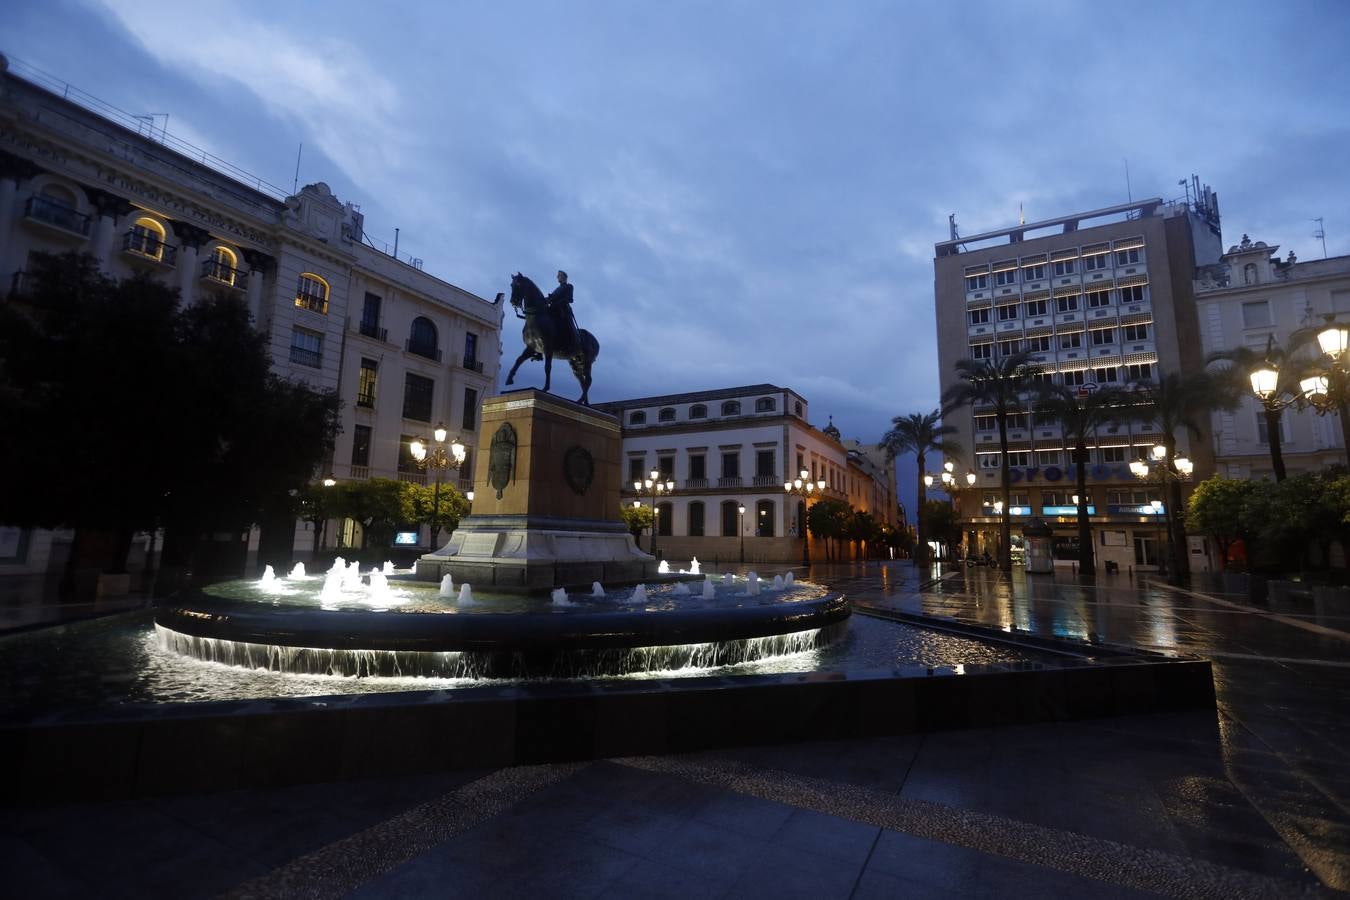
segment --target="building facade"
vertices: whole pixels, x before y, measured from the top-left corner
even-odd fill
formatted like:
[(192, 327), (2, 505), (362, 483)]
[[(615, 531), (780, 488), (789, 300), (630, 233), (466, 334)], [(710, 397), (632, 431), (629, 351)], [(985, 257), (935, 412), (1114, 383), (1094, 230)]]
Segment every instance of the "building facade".
[[(1300, 262), (1292, 252), (1282, 261), (1277, 254), (1280, 248), (1244, 237), (1242, 242), (1229, 248), (1216, 265), (1201, 269), (1195, 283), (1196, 301), (1205, 356), (1244, 347), (1263, 355), (1271, 341), (1283, 348), (1295, 330), (1322, 325), (1328, 316), (1339, 322), (1350, 321), (1350, 256)], [(1273, 477), (1267, 424), (1260, 401), (1249, 395), (1239, 410), (1215, 413), (1211, 416), (1217, 472), (1228, 477), (1261, 479)], [(1346, 461), (1342, 427), (1336, 412), (1324, 416), (1290, 407), (1282, 414), (1280, 444), (1287, 472), (1317, 470)]]
[[(624, 502), (651, 504), (651, 494), (633, 489), (633, 483), (646, 480), (653, 470), (676, 485), (672, 495), (657, 497), (656, 541), (660, 557), (683, 561), (695, 556), (707, 562), (760, 562), (793, 563), (801, 559), (805, 503), (783, 490), (802, 471), (827, 484), (819, 496), (841, 500), (893, 526), (896, 507), (894, 473), (856, 446), (846, 446), (833, 426), (818, 430), (809, 424), (807, 401), (790, 389), (768, 384), (748, 386), (609, 402), (596, 407), (619, 417), (623, 428)], [(824, 553), (810, 537), (812, 559), (823, 560)]]
[[(205, 153), (189, 155), (188, 146), (67, 86), (36, 83), (11, 71), (0, 56), (0, 265), (11, 302), (21, 302), (31, 254), (77, 252), (91, 255), (105, 274), (118, 279), (145, 270), (180, 290), (185, 305), (219, 292), (245, 298), (257, 327), (267, 336), (273, 368), (281, 377), (340, 393), (342, 429), (327, 473), (337, 478), (398, 477), (421, 481), (427, 476), (412, 465), (407, 442), (428, 435), (439, 422), (472, 445), (481, 401), (496, 388), (503, 304), (485, 300), (367, 244), (359, 207), (339, 200), (323, 182), (307, 185), (292, 195), (258, 179), (243, 180), (242, 174)], [(49, 567), (50, 533), (0, 537), (0, 570), (39, 572)]]
[[(962, 238), (956, 235), (935, 245), (935, 298), (941, 391), (959, 383), (953, 364), (959, 359), (991, 359), (1026, 349), (1052, 382), (1084, 392), (1203, 368), (1193, 288), (1196, 267), (1216, 262), (1222, 250), (1216, 195), (1197, 184), (1194, 200), (1167, 202), (1157, 198), (1031, 223)], [(956, 440), (969, 451), (960, 468), (954, 497), (969, 552), (997, 551), (1001, 466), (1008, 465), (1012, 486), (1011, 511), (1016, 548), (1020, 523), (1036, 515), (1054, 526), (1056, 560), (1067, 566), (1077, 555), (1075, 462), (1058, 423), (1030, 411), (1010, 419), (1008, 460), (1002, 458), (993, 410), (978, 407), (952, 411), (943, 422), (957, 427)], [(1098, 557), (1125, 567), (1155, 567), (1163, 537), (1161, 519), (1171, 512), (1150, 502), (1166, 500), (1160, 484), (1135, 478), (1128, 463), (1146, 457), (1161, 437), (1152, 423), (1136, 422), (1102, 428), (1089, 447), (1087, 499)], [(1178, 433), (1178, 453), (1194, 460), (1196, 480), (1213, 470), (1206, 443)], [(974, 487), (966, 488), (966, 466), (978, 475)]]

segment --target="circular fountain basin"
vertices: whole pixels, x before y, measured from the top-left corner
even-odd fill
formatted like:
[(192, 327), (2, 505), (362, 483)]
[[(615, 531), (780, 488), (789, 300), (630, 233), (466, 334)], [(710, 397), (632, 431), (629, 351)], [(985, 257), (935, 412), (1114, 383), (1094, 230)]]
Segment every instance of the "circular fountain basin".
[(632, 589), (612, 590), (598, 597), (575, 591), (564, 602), (513, 595), (475, 594), (470, 606), (426, 583), (391, 580), (387, 591), (323, 595), (321, 576), (263, 584), (248, 581), (226, 582), (183, 595), (155, 611), (160, 644), (175, 652), (207, 661), (308, 674), (479, 677), (566, 677), (728, 665), (813, 649), (831, 641), (851, 612), (847, 598), (817, 585), (799, 583), (777, 591), (763, 583), (759, 594), (751, 594), (745, 580), (716, 585), (713, 599), (700, 597), (701, 582), (685, 583), (691, 593), (677, 593), (676, 583), (647, 586), (645, 601), (634, 603)]

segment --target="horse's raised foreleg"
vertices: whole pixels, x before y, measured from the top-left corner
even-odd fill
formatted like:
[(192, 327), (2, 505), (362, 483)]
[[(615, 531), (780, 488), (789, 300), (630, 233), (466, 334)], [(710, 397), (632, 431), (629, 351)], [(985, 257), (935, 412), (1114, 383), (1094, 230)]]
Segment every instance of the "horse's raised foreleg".
[(504, 384), (509, 385), (513, 383), (514, 376), (521, 364), (532, 356), (533, 351), (527, 346), (510, 370)]

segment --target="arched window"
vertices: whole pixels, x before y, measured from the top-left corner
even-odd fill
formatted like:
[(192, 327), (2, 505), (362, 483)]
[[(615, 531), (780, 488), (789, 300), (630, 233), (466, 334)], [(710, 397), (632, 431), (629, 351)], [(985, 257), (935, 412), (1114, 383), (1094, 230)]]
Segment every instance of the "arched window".
[(773, 537), (775, 529), (774, 516), (775, 502), (768, 500), (759, 500), (756, 505), (756, 514), (755, 519), (756, 537)]
[(723, 536), (738, 536), (740, 528), (740, 518), (739, 505), (737, 501), (724, 501), (721, 505), (721, 518), (722, 528), (721, 532)]
[(658, 414), (658, 421), (663, 422), (672, 422), (676, 420), (676, 409), (667, 407), (660, 410)]
[(703, 502), (693, 501), (688, 504), (687, 511), (688, 520), (687, 527), (688, 536), (705, 536), (705, 506)]
[(741, 410), (739, 401), (727, 401), (722, 404), (721, 411), (721, 415), (726, 416), (739, 415)]
[(135, 219), (126, 238), (124, 248), (159, 261), (163, 259), (165, 244), (165, 231), (162, 225), (153, 219), (145, 216)]
[(702, 404), (697, 404), (690, 407), (688, 415), (690, 419), (699, 419), (707, 417), (707, 407)]
[(307, 272), (300, 275), (298, 281), (295, 303), (297, 307), (308, 309), (326, 315), (328, 311), (329, 285), (327, 281), (316, 274)]
[(647, 420), (645, 411), (635, 411), (630, 413), (629, 422), (630, 425), (645, 425)]
[(436, 327), (428, 318), (420, 316), (412, 321), (408, 340), (406, 346), (406, 351), (439, 361), (440, 357), (440, 351), (438, 347), (438, 335)]
[(776, 410), (776, 404), (774, 398), (768, 397), (761, 397), (756, 400), (756, 412), (771, 412)]
[(233, 251), (223, 246), (217, 246), (212, 249), (210, 258), (203, 264), (203, 275), (215, 281), (229, 285), (235, 285), (238, 272), (237, 257)]
[(668, 502), (662, 502), (657, 505), (657, 532), (659, 536), (670, 536), (672, 533), (672, 504)]
[(60, 184), (51, 183), (43, 186), (37, 196), (30, 199), (27, 206), (26, 215), (32, 218), (68, 231), (87, 236), (89, 232), (89, 217), (78, 211), (78, 201), (74, 192)]

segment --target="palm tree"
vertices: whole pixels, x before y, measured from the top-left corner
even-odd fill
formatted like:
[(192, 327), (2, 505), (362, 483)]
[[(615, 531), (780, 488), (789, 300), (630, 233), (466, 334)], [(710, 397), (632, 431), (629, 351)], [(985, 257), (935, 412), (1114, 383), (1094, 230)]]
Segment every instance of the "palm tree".
[(1286, 479), (1286, 471), (1282, 451), (1281, 429), (1283, 410), (1287, 403), (1282, 397), (1298, 397), (1301, 392), (1298, 382), (1303, 369), (1296, 355), (1301, 346), (1292, 342), (1285, 346), (1277, 345), (1271, 334), (1264, 354), (1246, 347), (1212, 353), (1207, 362), (1228, 362), (1228, 366), (1216, 367), (1212, 371), (1218, 385), (1231, 394), (1233, 404), (1249, 391), (1251, 374), (1259, 369), (1276, 371), (1276, 378), (1269, 396), (1260, 397), (1267, 428), (1267, 438), (1274, 475), (1277, 483)]
[(1095, 558), (1090, 525), (1090, 519), (1086, 479), (1087, 475), (1088, 443), (1093, 439), (1098, 428), (1116, 421), (1119, 415), (1119, 407), (1126, 402), (1127, 393), (1117, 388), (1108, 388), (1081, 395), (1075, 390), (1062, 386), (1047, 386), (1037, 401), (1036, 409), (1039, 414), (1052, 417), (1061, 424), (1064, 441), (1073, 447), (1078, 502), (1076, 509), (1079, 544), (1079, 572), (1084, 578), (1095, 578)]
[(884, 434), (878, 447), (886, 452), (888, 462), (893, 462), (896, 457), (909, 453), (916, 455), (917, 471), (916, 544), (914, 552), (915, 563), (923, 563), (926, 557), (925, 530), (925, 509), (926, 491), (923, 479), (926, 454), (937, 452), (948, 458), (960, 454), (960, 447), (948, 437), (958, 430), (953, 426), (941, 424), (942, 410), (936, 408), (929, 413), (893, 417), (893, 427)]
[(943, 396), (944, 408), (966, 405), (980, 405), (992, 409), (999, 427), (1002, 503), (999, 561), (1004, 572), (1011, 572), (1010, 489), (1010, 474), (1007, 462), (1008, 447), (1007, 420), (1010, 415), (1027, 412), (1030, 405), (1025, 396), (1035, 388), (1035, 377), (1042, 373), (1042, 369), (1032, 363), (1032, 354), (1023, 351), (986, 360), (966, 359), (958, 360), (954, 367), (961, 382), (951, 387)]
[(1165, 452), (1162, 462), (1168, 477), (1166, 506), (1170, 512), (1168, 522), (1174, 574), (1179, 578), (1189, 572), (1180, 481), (1175, 475), (1177, 433), (1183, 429), (1196, 439), (1204, 437), (1200, 424), (1212, 410), (1234, 408), (1237, 403), (1230, 379), (1218, 378), (1203, 371), (1189, 374), (1170, 373), (1154, 381), (1136, 381), (1132, 386), (1129, 407), (1122, 407), (1121, 419), (1150, 422), (1158, 425)]

